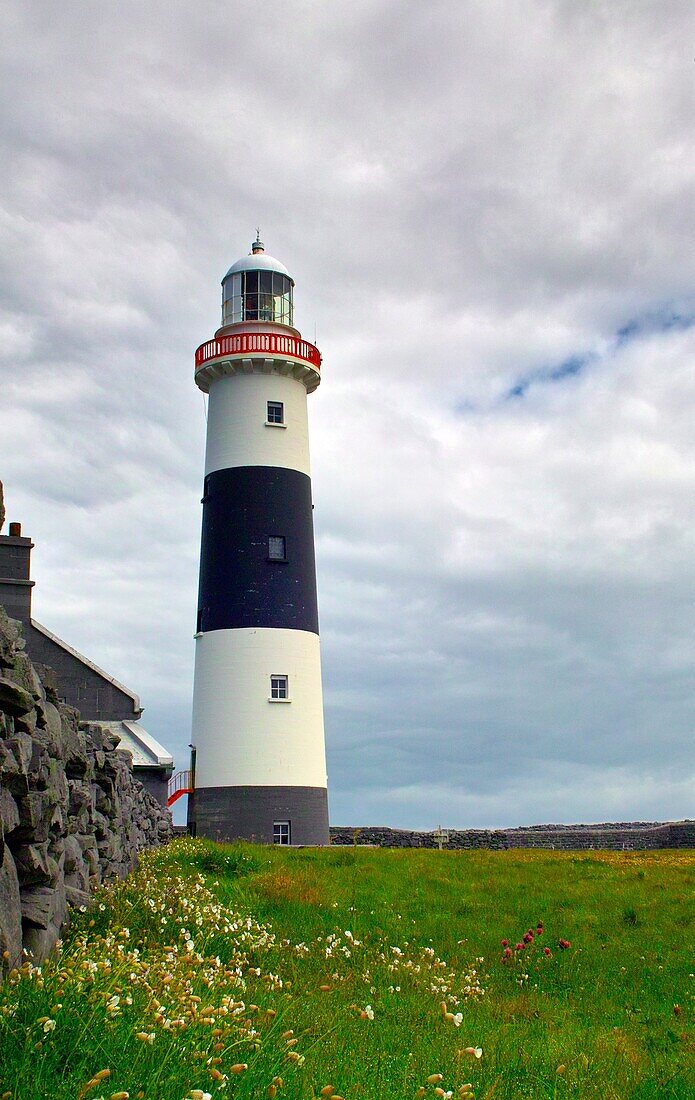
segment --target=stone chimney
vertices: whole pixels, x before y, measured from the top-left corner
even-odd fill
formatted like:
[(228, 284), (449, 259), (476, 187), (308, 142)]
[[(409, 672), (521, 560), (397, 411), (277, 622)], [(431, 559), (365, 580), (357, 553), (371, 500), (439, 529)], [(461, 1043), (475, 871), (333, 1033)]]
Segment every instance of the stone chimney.
[[(19, 620), (26, 625), (31, 622), (31, 590), (34, 584), (30, 577), (30, 559), (33, 546), (31, 539), (22, 537), (20, 524), (12, 523), (9, 527), (9, 534), (0, 534), (0, 603), (5, 609), (10, 617)], [(5, 512), (2, 483), (0, 483), (0, 532), (4, 526)]]

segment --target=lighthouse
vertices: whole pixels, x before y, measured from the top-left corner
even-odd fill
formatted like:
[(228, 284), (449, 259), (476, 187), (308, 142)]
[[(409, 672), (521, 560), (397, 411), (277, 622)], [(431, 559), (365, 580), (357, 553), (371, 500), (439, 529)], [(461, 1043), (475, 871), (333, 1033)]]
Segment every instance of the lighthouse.
[(195, 352), (195, 383), (208, 397), (192, 729), (192, 793), (189, 797), (189, 824), (198, 835), (223, 840), (243, 838), (264, 843), (321, 845), (328, 843), (327, 788), (307, 411), (307, 396), (320, 385), (321, 353), (293, 327), (294, 282), (284, 265), (267, 254), (258, 235), (249, 254), (233, 264), (222, 280), (222, 327)]

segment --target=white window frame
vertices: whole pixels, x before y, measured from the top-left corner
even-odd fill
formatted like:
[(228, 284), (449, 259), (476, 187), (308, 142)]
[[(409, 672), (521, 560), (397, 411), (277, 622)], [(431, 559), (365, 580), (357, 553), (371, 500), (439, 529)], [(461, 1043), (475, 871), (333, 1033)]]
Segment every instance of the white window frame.
[[(285, 422), (285, 404), (283, 401), (273, 400), (268, 400), (266, 403), (266, 416), (265, 425), (272, 428), (285, 428), (288, 426)], [(269, 413), (269, 405), (281, 406), (282, 421), (270, 420)]]
[[(287, 846), (291, 845), (291, 821), (273, 821), (273, 843), (282, 846)], [(283, 835), (286, 835), (287, 840), (282, 839)], [(279, 835), (280, 839), (276, 839), (276, 835)], [(282, 831), (286, 829), (286, 834)]]
[[(274, 703), (291, 703), (289, 687), (289, 678), (287, 674), (271, 674), (270, 679), (270, 691), (269, 702)], [(280, 690), (282, 689), (279, 687), (275, 689), (273, 682), (284, 680), (284, 688), (286, 692), (286, 695), (282, 697), (273, 695), (274, 690)]]

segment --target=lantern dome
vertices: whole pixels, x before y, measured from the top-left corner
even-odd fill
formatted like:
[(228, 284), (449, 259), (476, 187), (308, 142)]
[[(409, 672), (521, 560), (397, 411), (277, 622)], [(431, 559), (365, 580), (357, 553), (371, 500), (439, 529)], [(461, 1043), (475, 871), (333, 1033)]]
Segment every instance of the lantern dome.
[(250, 254), (236, 261), (230, 268), (222, 280), (222, 326), (248, 321), (257, 321), (293, 325), (293, 292), (294, 283), (285, 266), (279, 261), (265, 253), (264, 246), (257, 235)]
[(276, 271), (289, 277), (289, 273), (284, 265), (278, 260), (264, 252), (255, 252), (243, 257), (235, 262), (230, 268), (222, 280), (222, 284), (232, 275), (239, 272), (251, 270), (265, 270)]

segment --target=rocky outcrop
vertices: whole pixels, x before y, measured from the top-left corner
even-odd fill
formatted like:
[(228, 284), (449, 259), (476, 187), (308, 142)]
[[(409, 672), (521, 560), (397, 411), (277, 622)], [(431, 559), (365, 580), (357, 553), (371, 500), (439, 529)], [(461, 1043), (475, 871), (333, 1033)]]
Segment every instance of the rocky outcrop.
[(0, 606), (0, 971), (19, 963), (24, 949), (40, 960), (52, 949), (68, 916), (69, 907), (88, 903), (90, 890), (101, 883), (126, 875), (135, 865), (139, 851), (166, 842), (173, 834), (170, 816), (133, 776), (130, 754), (118, 750), (118, 740), (95, 725), (80, 725), (78, 712), (60, 703), (49, 677), (42, 679), (25, 652), (19, 624), (9, 619)]
[[(574, 850), (622, 850), (688, 848), (695, 848), (695, 820), (663, 823), (607, 823), (595, 825), (542, 825), (520, 828), (493, 830), (447, 830), (447, 839), (443, 846), (448, 849), (489, 849), (536, 848)], [(435, 832), (422, 832), (370, 826), (361, 828), (347, 827), (331, 827), (330, 832), (331, 845), (366, 845), (394, 848), (436, 848), (439, 842)]]

